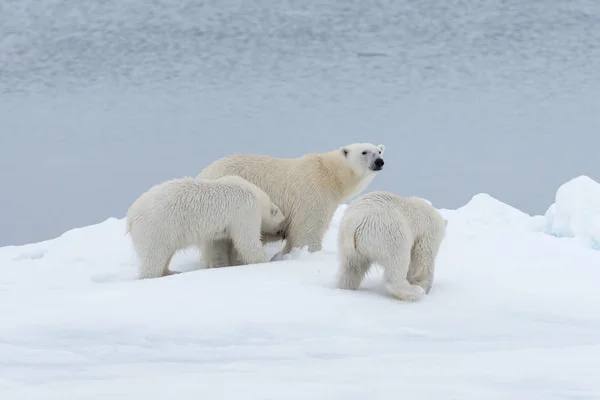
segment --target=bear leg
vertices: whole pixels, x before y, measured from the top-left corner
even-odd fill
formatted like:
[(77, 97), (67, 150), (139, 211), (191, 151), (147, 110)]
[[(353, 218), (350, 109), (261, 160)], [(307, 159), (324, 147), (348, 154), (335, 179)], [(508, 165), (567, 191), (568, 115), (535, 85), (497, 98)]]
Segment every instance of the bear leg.
[(419, 286), (410, 284), (407, 278), (411, 257), (410, 246), (401, 246), (396, 253), (377, 261), (384, 269), (384, 284), (387, 291), (393, 296), (399, 300), (404, 301), (412, 301), (424, 294), (424, 290)]
[(171, 262), (172, 257), (174, 253), (170, 255), (164, 266), (163, 272), (163, 276), (166, 276), (178, 274), (180, 273), (180, 271), (176, 271), (169, 269), (169, 266)]
[(166, 251), (156, 251), (156, 250), (147, 254), (143, 254), (140, 256), (139, 271), (139, 279), (149, 279), (162, 277), (170, 274), (170, 271), (168, 267), (174, 252)]
[(229, 257), (230, 264), (228, 265), (233, 266), (239, 266), (243, 265), (243, 260), (242, 262), (241, 257), (235, 246), (234, 246), (232, 241), (229, 241), (228, 244), (227, 248)]
[(437, 250), (431, 242), (422, 238), (416, 241), (413, 247), (408, 275), (408, 280), (411, 284), (421, 286), (427, 295), (429, 293), (433, 284), (434, 275), (435, 261)]
[(309, 253), (317, 252), (322, 250), (322, 241), (324, 234), (319, 232), (322, 232), (322, 227), (315, 228), (313, 220), (311, 223), (296, 224), (290, 227), (286, 235), (286, 242), (282, 251), (277, 254), (284, 255), (290, 253), (295, 248), (301, 249), (307, 247)]
[(260, 237), (260, 231), (254, 232), (253, 230), (243, 229), (243, 227), (236, 227), (231, 229), (231, 238), (236, 251), (239, 255), (239, 261), (244, 265), (262, 263), (266, 262), (266, 256)]
[(337, 281), (337, 287), (341, 289), (350, 290), (357, 290), (369, 269), (371, 265), (371, 261), (367, 258), (354, 251), (343, 254), (340, 254), (339, 261), (339, 265)]
[(201, 264), (202, 268), (212, 268), (225, 267), (230, 265), (228, 246), (232, 244), (229, 239), (219, 239), (217, 240), (208, 240), (201, 242), (199, 246), (201, 253)]

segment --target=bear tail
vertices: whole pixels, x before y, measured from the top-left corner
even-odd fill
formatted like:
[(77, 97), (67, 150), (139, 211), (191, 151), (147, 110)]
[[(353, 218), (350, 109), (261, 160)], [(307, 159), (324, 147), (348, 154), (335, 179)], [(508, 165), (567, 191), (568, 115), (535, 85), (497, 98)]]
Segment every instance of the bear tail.
[(340, 248), (341, 250), (347, 252), (355, 252), (357, 249), (357, 229), (358, 227), (353, 224), (349, 224), (349, 225), (340, 230), (343, 234), (339, 234), (339, 239), (338, 237)]

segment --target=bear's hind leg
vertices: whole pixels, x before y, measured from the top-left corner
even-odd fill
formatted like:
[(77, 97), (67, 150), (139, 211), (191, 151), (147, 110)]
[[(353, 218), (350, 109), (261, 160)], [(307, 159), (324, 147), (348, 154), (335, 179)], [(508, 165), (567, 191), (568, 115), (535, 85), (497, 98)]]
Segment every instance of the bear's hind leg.
[(369, 269), (371, 265), (370, 260), (355, 251), (347, 251), (343, 254), (339, 254), (339, 262), (337, 278), (337, 287), (341, 289), (350, 290), (357, 290)]
[(437, 253), (437, 248), (429, 241), (422, 238), (416, 241), (413, 247), (412, 252), (408, 275), (408, 280), (411, 284), (420, 286), (425, 292), (427, 294), (429, 293), (433, 284), (435, 264), (435, 260)]
[(410, 246), (401, 246), (393, 253), (376, 261), (384, 268), (384, 285), (389, 293), (401, 301), (412, 301), (424, 294), (424, 290), (419, 286), (410, 284), (407, 278), (411, 257)]

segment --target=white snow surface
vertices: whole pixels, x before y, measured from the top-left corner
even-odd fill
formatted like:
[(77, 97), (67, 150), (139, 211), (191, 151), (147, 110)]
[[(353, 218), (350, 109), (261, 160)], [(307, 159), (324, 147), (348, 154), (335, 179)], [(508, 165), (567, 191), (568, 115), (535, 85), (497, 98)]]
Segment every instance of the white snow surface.
[(600, 184), (587, 176), (580, 176), (561, 185), (556, 194), (556, 201), (547, 210), (543, 218), (539, 220), (542, 230), (552, 235), (559, 237), (574, 238), (586, 245), (596, 249), (600, 249)]
[[(600, 398), (600, 253), (575, 240), (554, 237), (534, 229), (534, 218), (482, 193), (460, 209), (440, 211), (449, 222), (447, 236), (439, 254), (434, 286), (429, 295), (414, 303), (401, 303), (384, 294), (378, 270), (370, 274), (359, 291), (342, 291), (332, 287), (337, 266), (336, 233), (345, 205), (337, 210), (325, 239), (323, 251), (311, 254), (299, 250), (282, 261), (256, 265), (197, 271), (199, 252), (190, 250), (175, 256), (172, 267), (186, 273), (152, 280), (135, 280), (135, 259), (122, 219), (111, 218), (99, 224), (71, 230), (51, 241), (0, 248), (0, 399), (68, 399), (299, 399), (596, 399)], [(570, 206), (589, 212), (584, 197), (568, 200), (568, 192), (590, 195), (581, 178), (561, 188), (557, 194), (556, 216), (577, 213)]]

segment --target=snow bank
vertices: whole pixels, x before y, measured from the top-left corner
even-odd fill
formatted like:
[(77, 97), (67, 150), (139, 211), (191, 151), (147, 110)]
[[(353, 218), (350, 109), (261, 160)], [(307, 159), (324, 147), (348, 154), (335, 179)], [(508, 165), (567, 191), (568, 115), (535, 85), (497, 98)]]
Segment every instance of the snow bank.
[(580, 176), (561, 185), (557, 191), (554, 204), (550, 206), (543, 217), (536, 217), (540, 230), (560, 238), (574, 238), (587, 246), (600, 250), (600, 184), (586, 176)]
[[(299, 250), (285, 260), (257, 265), (197, 271), (199, 253), (195, 250), (175, 255), (172, 268), (186, 273), (140, 282), (135, 277), (135, 258), (122, 219), (111, 218), (97, 225), (74, 229), (51, 241), (0, 249), (0, 399), (61, 400), (66, 398), (159, 400), (175, 395), (178, 399), (389, 399), (397, 396), (422, 399), (512, 399), (545, 400), (550, 396), (600, 398), (600, 381), (596, 378), (600, 365), (600, 291), (600, 253), (527, 228), (532, 218), (482, 193), (458, 210), (440, 210), (449, 223), (447, 236), (441, 248), (432, 291), (423, 300), (405, 304), (388, 297), (381, 283), (381, 271), (372, 271), (358, 291), (341, 291), (332, 287), (337, 266), (336, 235), (345, 206), (338, 208), (320, 252), (311, 254)], [(268, 247), (271, 255), (279, 249), (275, 245)]]
[(457, 224), (461, 224), (461, 228), (478, 231), (480, 230), (515, 229), (523, 229), (530, 223), (531, 217), (527, 214), (484, 193), (481, 193), (476, 195), (464, 206), (456, 210), (441, 210), (442, 214), (451, 219), (455, 219)]

